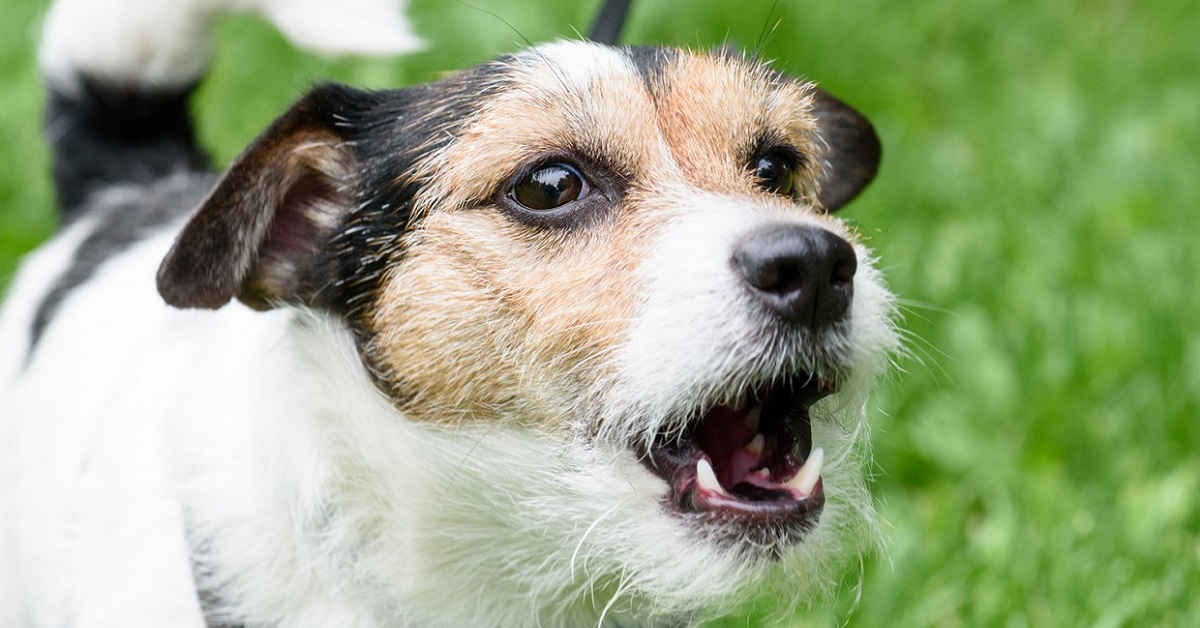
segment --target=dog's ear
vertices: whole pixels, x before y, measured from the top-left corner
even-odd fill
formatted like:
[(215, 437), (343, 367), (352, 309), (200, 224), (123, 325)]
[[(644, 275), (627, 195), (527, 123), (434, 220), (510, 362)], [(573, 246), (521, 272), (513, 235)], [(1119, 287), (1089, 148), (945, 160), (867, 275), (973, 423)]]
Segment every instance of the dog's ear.
[(822, 157), (819, 201), (828, 211), (833, 212), (850, 202), (871, 182), (877, 173), (881, 157), (881, 144), (871, 123), (857, 111), (823, 90), (814, 89), (813, 113), (817, 117), (819, 133), (827, 147)]
[(354, 179), (358, 164), (351, 145), (340, 134), (338, 120), (345, 121), (343, 110), (368, 94), (334, 84), (317, 87), (277, 120), (236, 159), (186, 225), (159, 268), (157, 279), (158, 292), (169, 305), (182, 308), (220, 308), (235, 297), (255, 309), (267, 309), (283, 302), (310, 303), (321, 286), (318, 263), (323, 244), (354, 204)]

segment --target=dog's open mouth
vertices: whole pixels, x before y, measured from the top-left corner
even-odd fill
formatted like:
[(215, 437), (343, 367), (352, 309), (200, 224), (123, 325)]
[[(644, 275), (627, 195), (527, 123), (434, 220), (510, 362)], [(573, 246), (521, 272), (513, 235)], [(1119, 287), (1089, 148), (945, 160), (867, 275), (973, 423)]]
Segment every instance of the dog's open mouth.
[(807, 529), (815, 525), (825, 501), (821, 479), (823, 449), (813, 447), (809, 407), (836, 389), (830, 380), (803, 372), (796, 376), (777, 380), (759, 390), (746, 392), (737, 403), (714, 406), (690, 422), (682, 434), (673, 438), (661, 437), (649, 448), (639, 448), (643, 464), (669, 484), (669, 505), (684, 513), (706, 513), (751, 524), (798, 525)]

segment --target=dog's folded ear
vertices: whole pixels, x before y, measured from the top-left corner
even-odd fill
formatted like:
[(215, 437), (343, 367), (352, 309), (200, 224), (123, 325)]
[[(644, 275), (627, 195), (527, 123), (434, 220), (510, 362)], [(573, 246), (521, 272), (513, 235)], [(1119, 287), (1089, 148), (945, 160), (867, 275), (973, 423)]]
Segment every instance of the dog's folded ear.
[(843, 102), (823, 90), (815, 88), (813, 110), (818, 122), (819, 133), (827, 147), (822, 157), (819, 200), (828, 211), (833, 212), (850, 202), (872, 181), (878, 171), (882, 151), (879, 139), (871, 123), (861, 114)]
[(159, 268), (157, 279), (158, 292), (169, 305), (182, 308), (220, 308), (235, 297), (255, 309), (267, 309), (281, 303), (311, 303), (324, 282), (319, 265), (323, 245), (354, 205), (354, 179), (358, 164), (352, 146), (339, 133), (339, 121), (345, 122), (342, 110), (362, 92), (335, 85), (317, 87), (277, 120), (236, 159), (186, 225)]

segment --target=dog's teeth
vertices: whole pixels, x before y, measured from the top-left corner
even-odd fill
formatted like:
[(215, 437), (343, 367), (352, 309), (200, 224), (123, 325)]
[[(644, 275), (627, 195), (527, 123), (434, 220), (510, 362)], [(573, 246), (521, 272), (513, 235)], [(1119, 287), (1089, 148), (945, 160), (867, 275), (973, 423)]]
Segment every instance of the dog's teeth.
[(745, 446), (745, 449), (756, 457), (762, 458), (761, 457), (764, 447), (765, 440), (763, 435), (760, 433), (755, 435), (753, 439)]
[(818, 447), (812, 451), (804, 465), (797, 475), (786, 483), (787, 487), (794, 490), (802, 498), (810, 497), (822, 472), (824, 454), (823, 449)]
[(696, 462), (697, 484), (699, 488), (715, 492), (722, 495), (728, 494), (719, 482), (711, 465), (706, 458), (701, 458)]
[(762, 479), (766, 480), (770, 480), (771, 475), (770, 470), (764, 467), (752, 472), (755, 475)]
[(744, 419), (744, 426), (752, 433), (758, 433), (762, 410), (761, 405), (756, 405), (747, 413)]

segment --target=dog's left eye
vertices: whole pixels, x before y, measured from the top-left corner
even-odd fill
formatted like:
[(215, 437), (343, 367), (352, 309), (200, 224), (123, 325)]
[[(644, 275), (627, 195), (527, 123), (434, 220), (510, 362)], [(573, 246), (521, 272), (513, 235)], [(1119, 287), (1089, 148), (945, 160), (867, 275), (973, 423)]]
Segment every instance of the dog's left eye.
[(586, 181), (576, 168), (566, 163), (552, 163), (541, 167), (526, 175), (516, 183), (510, 194), (513, 199), (524, 208), (536, 211), (546, 211), (561, 207), (586, 195), (589, 189)]
[(792, 196), (795, 187), (796, 167), (794, 161), (791, 157), (779, 152), (771, 152), (763, 155), (759, 158), (755, 167), (754, 175), (760, 187), (767, 191), (784, 196)]

